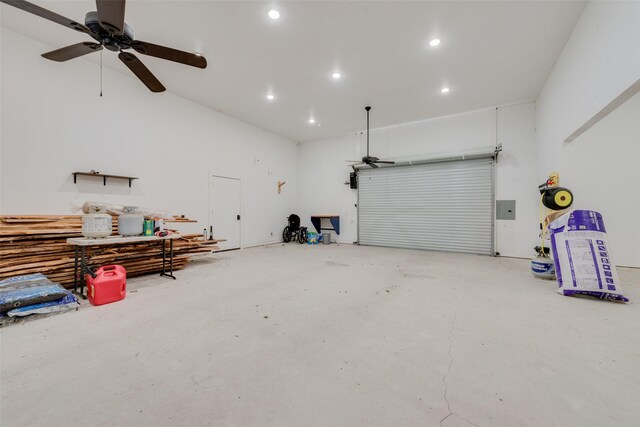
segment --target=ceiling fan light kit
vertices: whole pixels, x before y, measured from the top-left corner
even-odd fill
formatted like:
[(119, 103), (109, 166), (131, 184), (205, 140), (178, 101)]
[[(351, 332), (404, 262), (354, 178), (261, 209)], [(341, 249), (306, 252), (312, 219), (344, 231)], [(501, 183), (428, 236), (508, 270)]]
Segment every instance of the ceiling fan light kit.
[(1, 2), (72, 29), (79, 32), (83, 32), (93, 38), (96, 42), (82, 42), (42, 54), (44, 58), (58, 62), (64, 62), (94, 52), (100, 51), (104, 48), (110, 51), (119, 52), (118, 57), (152, 92), (162, 92), (166, 89), (147, 67), (132, 53), (126, 51), (132, 49), (138, 53), (203, 69), (207, 67), (207, 60), (201, 55), (183, 51), (142, 41), (136, 40), (133, 29), (124, 21), (126, 0), (96, 0), (97, 11), (90, 11), (85, 16), (85, 25), (81, 24), (24, 0), (0, 0)]

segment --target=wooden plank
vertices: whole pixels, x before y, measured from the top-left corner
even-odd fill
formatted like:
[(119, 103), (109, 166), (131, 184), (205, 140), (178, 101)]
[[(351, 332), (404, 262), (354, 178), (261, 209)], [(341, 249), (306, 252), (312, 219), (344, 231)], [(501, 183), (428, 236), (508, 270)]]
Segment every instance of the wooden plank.
[(22, 224), (23, 223), (35, 223), (50, 222), (61, 221), (58, 219), (46, 219), (26, 218), (22, 219), (6, 218), (2, 218), (2, 222), (7, 223), (12, 223), (10, 224), (18, 223)]

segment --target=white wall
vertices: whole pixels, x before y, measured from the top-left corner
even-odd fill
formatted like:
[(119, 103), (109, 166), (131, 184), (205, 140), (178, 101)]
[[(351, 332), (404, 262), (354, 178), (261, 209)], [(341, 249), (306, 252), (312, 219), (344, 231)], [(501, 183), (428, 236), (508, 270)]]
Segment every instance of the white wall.
[(536, 175), (536, 145), (535, 102), (498, 108), (498, 140), (503, 146), (503, 151), (499, 156), (496, 171), (496, 200), (516, 199), (516, 221), (496, 220), (496, 226), (497, 251), (503, 256), (529, 257), (533, 254), (533, 249), (539, 242), (539, 194), (537, 187), (545, 178), (539, 179)]
[[(42, 59), (39, 53), (49, 51), (51, 47), (2, 28), (1, 115), (0, 205), (4, 214), (70, 214), (72, 207), (89, 200), (153, 207), (199, 220), (189, 231), (201, 232), (209, 223), (209, 176), (213, 174), (241, 178), (243, 207), (242, 242), (246, 246), (278, 241), (287, 215), (297, 208), (298, 147), (296, 143), (224, 115), (170, 93), (152, 94), (135, 78), (108, 69), (104, 70), (105, 91), (102, 98), (98, 97), (99, 68), (91, 62), (81, 59), (61, 64)], [(130, 190), (126, 181), (108, 181), (106, 187), (97, 179), (80, 177), (74, 186), (71, 172), (93, 170), (105, 173), (139, 176)], [(288, 181), (281, 194), (277, 194), (277, 180)], [(224, 237), (224, 230), (214, 230), (215, 237)]]
[[(492, 150), (496, 144), (496, 121), (497, 125), (497, 142), (503, 144), (503, 151), (499, 158), (496, 171), (496, 198), (501, 199), (517, 199), (517, 219), (513, 221), (496, 221), (496, 249), (503, 255), (529, 257), (537, 240), (537, 200), (535, 172), (535, 103), (526, 103), (497, 109), (493, 108), (381, 129), (372, 129), (370, 138), (371, 154), (384, 159), (401, 160), (419, 159)], [(300, 176), (300, 210), (303, 221), (309, 226), (309, 215), (316, 213), (335, 213), (341, 216), (341, 234), (338, 241), (351, 243), (357, 239), (357, 192), (343, 182), (348, 181), (350, 169), (345, 160), (357, 160), (365, 154), (366, 147), (364, 135), (359, 133), (325, 140), (303, 143), (300, 150), (301, 167)], [(372, 111), (372, 122), (375, 123), (375, 107)]]
[(635, 188), (640, 180), (637, 160), (640, 153), (640, 99), (637, 95), (571, 143), (563, 143), (564, 139), (627, 88), (640, 78), (640, 53), (638, 41), (640, 37), (640, 2), (590, 2), (586, 7), (570, 38), (542, 90), (537, 103), (538, 176), (542, 178), (550, 171), (559, 170), (561, 184), (573, 190), (575, 197), (574, 207), (596, 210), (602, 213), (607, 227), (615, 260), (620, 265), (640, 267), (640, 228), (636, 225), (640, 205), (640, 194)]
[[(540, 142), (556, 144), (565, 139), (616, 97), (640, 78), (640, 56), (638, 42), (640, 38), (640, 2), (630, 1), (591, 1), (587, 5), (547, 80), (538, 98), (538, 122), (542, 129)], [(546, 155), (546, 150), (543, 145), (541, 154)]]

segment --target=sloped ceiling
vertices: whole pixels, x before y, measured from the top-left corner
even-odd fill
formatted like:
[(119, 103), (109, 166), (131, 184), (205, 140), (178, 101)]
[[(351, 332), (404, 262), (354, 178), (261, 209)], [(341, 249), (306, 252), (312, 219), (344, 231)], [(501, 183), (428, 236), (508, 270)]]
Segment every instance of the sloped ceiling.
[[(248, 2), (242, 1), (142, 1), (128, 0), (125, 20), (134, 30), (138, 39), (204, 54), (210, 64), (205, 71), (149, 57), (139, 56), (170, 91), (275, 133), (297, 141), (315, 140), (359, 130), (364, 126), (364, 105), (373, 105), (372, 126), (379, 127), (408, 122), (486, 107), (535, 99), (579, 17), (585, 2), (513, 2), (451, 1), (441, 2), (353, 1)], [(84, 35), (3, 4), (1, 25), (58, 48), (89, 39)], [(84, 1), (33, 1), (39, 5), (83, 23), (84, 13), (95, 9), (95, 2)], [(128, 72), (113, 52), (104, 52), (105, 65), (123, 72)], [(266, 13), (275, 8), (282, 14), (278, 20), (271, 20)], [(443, 41), (437, 48), (428, 47), (428, 41), (436, 37)], [(74, 72), (73, 60), (59, 65)], [(337, 80), (330, 76), (336, 70), (343, 76)], [(440, 91), (444, 85), (451, 88), (445, 96)], [(97, 63), (100, 54), (93, 54), (89, 60)], [(273, 101), (266, 100), (267, 92), (276, 95)], [(36, 56), (44, 52), (27, 52)], [(307, 123), (312, 116), (316, 124)]]

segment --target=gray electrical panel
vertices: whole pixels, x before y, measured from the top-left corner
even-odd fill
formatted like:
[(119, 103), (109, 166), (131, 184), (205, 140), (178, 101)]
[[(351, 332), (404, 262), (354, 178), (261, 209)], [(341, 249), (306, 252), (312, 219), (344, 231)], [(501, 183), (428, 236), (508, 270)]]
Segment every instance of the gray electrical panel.
[(516, 220), (516, 200), (496, 200), (496, 220)]

